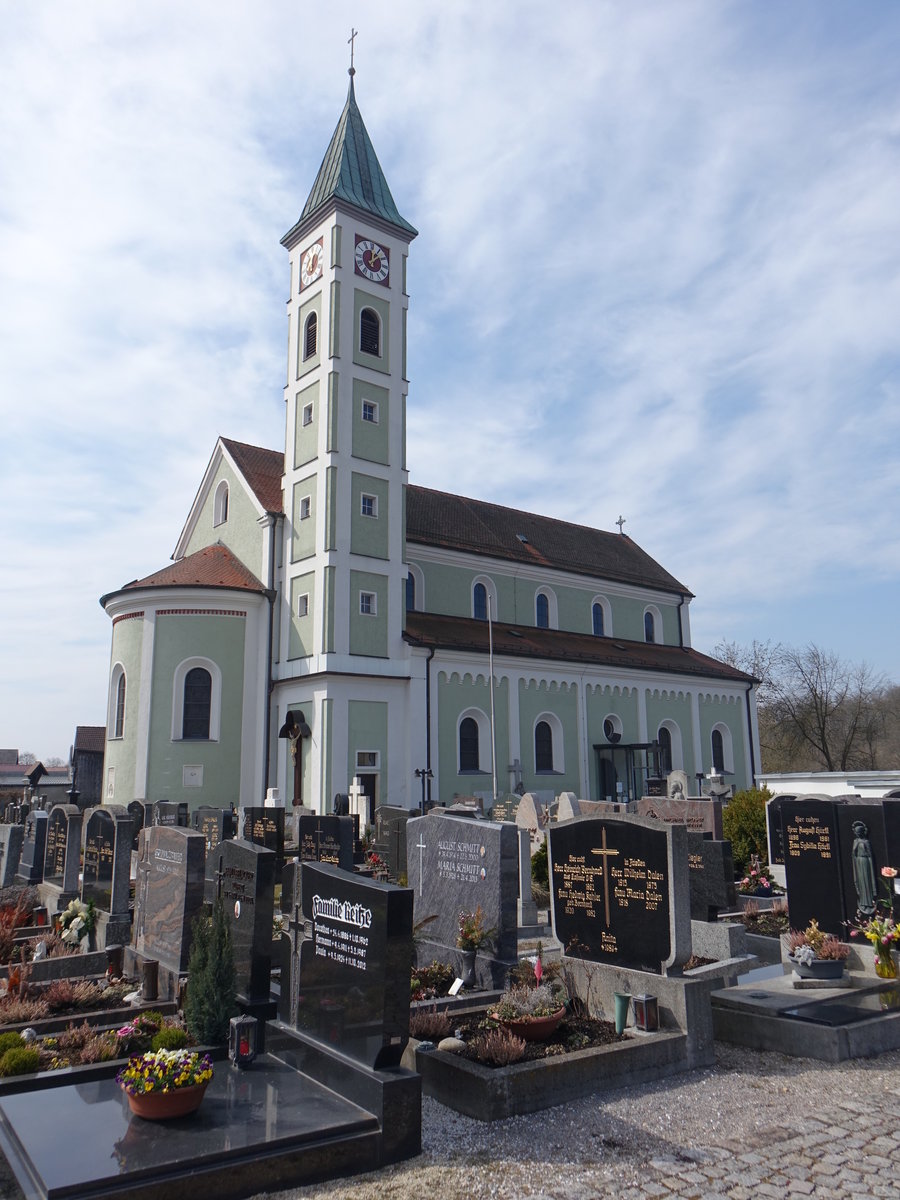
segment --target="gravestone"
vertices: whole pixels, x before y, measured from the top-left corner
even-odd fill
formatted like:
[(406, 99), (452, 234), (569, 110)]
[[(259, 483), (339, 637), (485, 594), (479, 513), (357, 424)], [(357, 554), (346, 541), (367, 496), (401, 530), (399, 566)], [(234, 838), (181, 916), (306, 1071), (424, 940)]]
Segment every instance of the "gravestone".
[(127, 805), (127, 810), (132, 819), (132, 851), (137, 852), (139, 845), (139, 836), (142, 829), (153, 824), (153, 804), (145, 801), (134, 800)]
[(573, 793), (564, 792), (560, 796), (556, 813), (557, 822), (585, 817), (589, 817), (617, 815), (634, 811), (633, 804), (629, 802), (597, 801), (582, 800), (575, 798)]
[(698, 833), (717, 840), (722, 840), (722, 804), (720, 799), (676, 799), (669, 797), (660, 798), (645, 796), (636, 801), (635, 810), (637, 814), (654, 818), (672, 823), (684, 824), (690, 832)]
[(82, 897), (83, 902), (93, 901), (97, 909), (119, 916), (128, 914), (132, 818), (126, 808), (117, 804), (93, 807), (88, 817), (85, 834)]
[(264, 847), (241, 839), (227, 839), (214, 846), (207, 859), (206, 870), (207, 887), (214, 897), (221, 898), (231, 932), (235, 966), (235, 985), (240, 1002), (252, 1005), (268, 1002), (270, 993), (275, 877), (275, 852)]
[(517, 923), (520, 928), (537, 926), (537, 907), (532, 895), (532, 879), (530, 838), (527, 831), (523, 829), (517, 829), (519, 864), (519, 896), (517, 904)]
[[(768, 859), (770, 867), (785, 867), (785, 850), (782, 820), (782, 808), (787, 803), (792, 803), (797, 799), (797, 795), (780, 794), (773, 797), (766, 802), (766, 816)], [(779, 882), (784, 886), (784, 879), (780, 878)]]
[(202, 835), (179, 827), (153, 826), (142, 831), (136, 895), (133, 943), (136, 952), (145, 958), (156, 959), (170, 971), (178, 973), (187, 970), (191, 945), (191, 925), (203, 905), (205, 854), (205, 840)]
[(399, 1066), (409, 1035), (409, 985), (413, 953), (413, 904), (411, 890), (349, 874), (328, 864), (307, 862), (299, 865), (303, 915), (307, 925), (300, 944), (299, 976), (290, 983), (295, 992), (296, 1024), (311, 1037), (374, 1070)]
[(189, 827), (189, 811), (187, 802), (172, 802), (160, 801), (153, 805), (153, 824), (157, 826), (170, 827), (180, 827), (185, 828)]
[(407, 875), (407, 824), (410, 814), (408, 810), (394, 806), (380, 806), (375, 813), (375, 830), (376, 842), (386, 860), (389, 876), (396, 881), (403, 875)]
[(663, 797), (667, 795), (667, 779), (660, 777), (647, 776), (644, 782), (644, 795), (651, 797)]
[(690, 901), (687, 832), (684, 826), (668, 824), (634, 814), (618, 817), (585, 819), (551, 827), (549, 851), (553, 930), (568, 956), (658, 973), (685, 962), (691, 955)]
[(41, 811), (33, 811), (26, 818), (24, 828), (24, 837), (19, 865), (16, 875), (16, 881), (31, 884), (39, 884), (43, 878), (47, 831), (48, 815)]
[(504, 822), (515, 823), (518, 808), (520, 800), (520, 796), (515, 793), (510, 793), (497, 800), (493, 807), (491, 816), (494, 821), (499, 822)]
[(732, 850), (730, 841), (709, 839), (703, 834), (688, 830), (688, 857), (690, 873), (690, 899), (692, 920), (715, 921), (720, 911), (733, 910), (737, 904)]
[(532, 854), (539, 849), (545, 839), (552, 816), (551, 806), (533, 793), (525, 793), (521, 799), (516, 812), (516, 825), (527, 830), (530, 837)]
[(298, 817), (298, 849), (301, 862), (325, 862), (348, 871), (353, 870), (353, 850), (355, 817), (330, 815), (304, 815)]
[(54, 805), (48, 817), (44, 867), (44, 883), (59, 890), (61, 896), (74, 898), (78, 890), (83, 812), (75, 805)]
[(519, 832), (512, 824), (473, 820), (436, 812), (410, 819), (407, 826), (408, 875), (414, 898), (416, 923), (432, 917), (418, 940), (420, 959), (436, 958), (458, 968), (461, 960), (456, 944), (460, 911), (472, 912), (480, 905), (485, 915), (485, 926), (495, 930), (491, 944), (480, 951), (476, 971), (480, 985), (501, 986), (506, 971), (517, 959), (517, 904), (519, 893)]
[(812, 799), (801, 797), (787, 798), (781, 807), (782, 834), (785, 852), (785, 876), (791, 925), (793, 929), (803, 930), (813, 918), (817, 920), (820, 928), (839, 937), (846, 937), (844, 922), (847, 918), (841, 878), (839, 837), (835, 802), (830, 799)]
[(666, 776), (666, 795), (669, 799), (678, 800), (686, 800), (689, 796), (689, 783), (687, 775), (683, 770), (673, 770)]
[(285, 812), (284, 807), (252, 806), (239, 809), (239, 823), (240, 836), (245, 840), (254, 842), (274, 851), (276, 855), (276, 883), (281, 881), (284, 857)]
[(298, 992), (296, 984), (299, 978), (300, 960), (300, 945), (303, 940), (305, 928), (302, 915), (301, 863), (297, 859), (285, 863), (283, 871), (280, 898), (280, 910), (286, 921), (286, 927), (283, 927), (280, 942), (281, 983), (278, 1004), (278, 1016), (283, 1022), (293, 1025), (297, 1023), (297, 1002)]
[(24, 826), (17, 824), (5, 824), (0, 826), (0, 887), (10, 886), (14, 881), (19, 865), (25, 831)]
[(235, 816), (230, 809), (222, 809), (210, 806), (201, 806), (191, 814), (192, 826), (196, 831), (202, 833), (206, 841), (207, 855), (223, 841), (233, 838), (236, 832), (236, 823)]

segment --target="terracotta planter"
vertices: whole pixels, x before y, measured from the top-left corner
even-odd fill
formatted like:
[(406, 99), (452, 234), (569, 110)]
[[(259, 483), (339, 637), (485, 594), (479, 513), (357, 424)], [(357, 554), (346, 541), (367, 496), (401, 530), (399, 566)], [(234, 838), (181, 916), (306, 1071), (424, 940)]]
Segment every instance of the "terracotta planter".
[(137, 1095), (127, 1094), (131, 1112), (147, 1120), (166, 1120), (189, 1115), (199, 1108), (209, 1081), (202, 1083), (165, 1092), (153, 1092)]
[(507, 1020), (501, 1018), (495, 1013), (490, 1014), (500, 1025), (525, 1041), (543, 1041), (548, 1039), (555, 1031), (565, 1015), (566, 1009), (563, 1004), (555, 1013), (545, 1017), (526, 1017)]

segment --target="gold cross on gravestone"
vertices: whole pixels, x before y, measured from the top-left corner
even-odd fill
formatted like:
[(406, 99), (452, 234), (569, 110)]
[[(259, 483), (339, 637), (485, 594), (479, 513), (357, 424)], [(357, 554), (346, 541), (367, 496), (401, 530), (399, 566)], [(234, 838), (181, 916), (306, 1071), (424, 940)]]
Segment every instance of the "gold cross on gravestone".
[(603, 872), (606, 928), (609, 928), (610, 922), (610, 909), (608, 865), (607, 860), (609, 855), (619, 855), (618, 849), (608, 849), (606, 843), (606, 829), (604, 825), (601, 831), (601, 848), (592, 850), (591, 854), (601, 856), (603, 864)]

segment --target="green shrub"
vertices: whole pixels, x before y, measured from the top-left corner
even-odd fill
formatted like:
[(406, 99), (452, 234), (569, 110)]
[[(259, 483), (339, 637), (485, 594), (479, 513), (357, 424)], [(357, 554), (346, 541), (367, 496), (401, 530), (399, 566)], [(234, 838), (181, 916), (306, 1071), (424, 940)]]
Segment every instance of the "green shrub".
[(546, 838), (541, 846), (531, 857), (531, 868), (532, 882), (537, 884), (545, 890), (549, 890), (548, 843)]
[(7, 1050), (21, 1047), (26, 1044), (19, 1033), (15, 1032), (8, 1032), (0, 1034), (0, 1059)]
[(234, 962), (230, 931), (221, 900), (217, 900), (213, 908), (212, 920), (202, 914), (193, 923), (193, 942), (188, 970), (188, 983), (184, 1011), (185, 1020), (189, 1033), (200, 1044), (217, 1044), (227, 1041), (230, 1017), (237, 1015)]
[(755, 788), (737, 792), (723, 810), (723, 833), (725, 838), (731, 841), (735, 872), (742, 877), (749, 869), (751, 856), (755, 854), (763, 865), (768, 865), (765, 806), (772, 793), (765, 787), (761, 789)]
[(188, 1036), (185, 1029), (178, 1027), (166, 1027), (156, 1033), (152, 1040), (151, 1047), (154, 1051), (161, 1049), (172, 1050), (180, 1049), (188, 1044)]
[(6, 1050), (0, 1059), (0, 1076), (4, 1077), (27, 1074), (39, 1071), (40, 1053), (37, 1048), (24, 1045)]

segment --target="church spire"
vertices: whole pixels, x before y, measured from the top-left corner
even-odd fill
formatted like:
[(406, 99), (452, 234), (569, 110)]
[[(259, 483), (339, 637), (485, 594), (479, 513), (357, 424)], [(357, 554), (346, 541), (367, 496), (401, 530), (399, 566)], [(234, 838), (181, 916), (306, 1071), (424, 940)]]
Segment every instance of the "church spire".
[(396, 227), (412, 239), (418, 231), (401, 216), (394, 201), (366, 129), (355, 98), (354, 79), (355, 70), (351, 68), (347, 100), (309, 196), (297, 223), (281, 241), (286, 245), (292, 238), (296, 229), (333, 200), (341, 200)]

